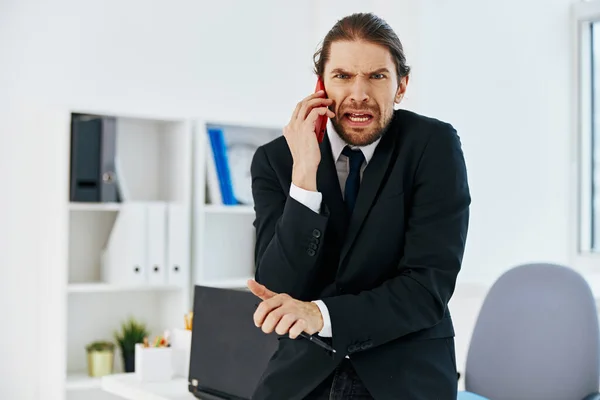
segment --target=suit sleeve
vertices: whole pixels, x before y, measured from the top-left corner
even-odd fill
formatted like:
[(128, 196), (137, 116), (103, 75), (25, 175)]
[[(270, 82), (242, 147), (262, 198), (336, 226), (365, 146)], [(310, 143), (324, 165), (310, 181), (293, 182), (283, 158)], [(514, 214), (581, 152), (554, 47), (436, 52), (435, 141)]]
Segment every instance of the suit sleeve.
[(254, 156), (251, 167), (252, 189), (256, 217), (254, 223), (256, 234), (255, 257), (255, 280), (276, 293), (286, 293), (299, 300), (312, 300), (311, 282), (321, 257), (327, 222), (329, 212), (324, 204), (318, 213), (288, 195), (290, 188), (283, 188), (270, 162), (264, 147), (260, 147)]
[(413, 194), (408, 212), (403, 255), (396, 276), (373, 289), (356, 294), (347, 294), (323, 299), (328, 308), (332, 323), (334, 347), (343, 352), (361, 351), (381, 345), (414, 332), (433, 327), (444, 319), (448, 303), (453, 293), (457, 276), (461, 267), (468, 227), (470, 198), (466, 168), (459, 138), (454, 129), (450, 127), (431, 135), (418, 163), (414, 177)]

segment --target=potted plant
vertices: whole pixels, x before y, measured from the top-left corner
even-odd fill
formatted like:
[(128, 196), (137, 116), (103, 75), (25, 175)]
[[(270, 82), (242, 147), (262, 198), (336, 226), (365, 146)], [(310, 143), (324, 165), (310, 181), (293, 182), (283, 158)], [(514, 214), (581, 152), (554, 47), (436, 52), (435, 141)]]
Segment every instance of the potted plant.
[(98, 377), (114, 373), (113, 372), (114, 358), (114, 343), (106, 341), (94, 341), (86, 346), (88, 369), (88, 375), (92, 377)]
[(146, 326), (144, 323), (137, 321), (132, 317), (121, 324), (121, 330), (115, 333), (115, 338), (121, 350), (124, 368), (125, 372), (134, 372), (135, 368), (135, 345), (138, 343), (143, 343), (144, 339), (149, 336)]

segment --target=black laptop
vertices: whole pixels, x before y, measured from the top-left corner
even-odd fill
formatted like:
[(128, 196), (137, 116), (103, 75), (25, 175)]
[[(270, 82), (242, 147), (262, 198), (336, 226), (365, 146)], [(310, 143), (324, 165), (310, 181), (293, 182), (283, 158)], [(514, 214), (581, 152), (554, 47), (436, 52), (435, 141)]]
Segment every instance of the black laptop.
[(277, 334), (266, 334), (254, 325), (253, 316), (256, 304), (261, 301), (249, 291), (208, 287), (195, 285), (194, 294), (194, 314), (192, 330), (192, 338), (188, 385), (189, 391), (196, 397), (203, 400), (249, 400), (253, 393), (271, 357), (277, 348)]

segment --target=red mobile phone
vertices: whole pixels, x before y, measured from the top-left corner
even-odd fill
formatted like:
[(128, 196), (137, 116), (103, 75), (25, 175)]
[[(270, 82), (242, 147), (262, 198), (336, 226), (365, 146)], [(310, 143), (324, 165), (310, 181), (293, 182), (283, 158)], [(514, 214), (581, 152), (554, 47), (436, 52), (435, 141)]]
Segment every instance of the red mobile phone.
[[(322, 115), (324, 116), (319, 116), (316, 122), (315, 127), (315, 131), (318, 142), (321, 143), (324, 137), (327, 120), (327, 115)], [(325, 90), (323, 80), (319, 77), (316, 84), (315, 93), (320, 90)]]

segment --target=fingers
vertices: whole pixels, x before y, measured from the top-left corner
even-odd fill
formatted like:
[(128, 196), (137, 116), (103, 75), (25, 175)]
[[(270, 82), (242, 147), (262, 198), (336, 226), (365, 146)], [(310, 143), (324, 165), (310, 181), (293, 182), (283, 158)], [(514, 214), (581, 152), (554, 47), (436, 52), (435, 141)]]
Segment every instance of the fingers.
[(331, 118), (335, 117), (335, 113), (334, 113), (326, 107), (319, 107), (317, 108), (313, 108), (308, 115), (306, 119), (306, 123), (313, 125), (319, 116), (323, 115), (327, 115), (327, 117)]
[[(300, 114), (300, 111), (306, 103), (307, 102), (317, 98), (321, 98), (324, 99), (325, 92), (322, 90), (314, 93), (308, 96), (299, 102), (296, 106), (294, 111), (292, 115), (291, 121), (297, 120)], [(306, 113), (302, 114), (306, 116)]]
[[(273, 297), (260, 303), (255, 312), (253, 318), (254, 318), (254, 322), (257, 327), (262, 327), (265, 322), (265, 319), (278, 308), (282, 306), (284, 302), (289, 296), (280, 294)], [(273, 318), (277, 317), (278, 314), (276, 313)], [(279, 315), (279, 319), (280, 317), (283, 315)]]
[(281, 321), (284, 316), (284, 311), (281, 307), (275, 309), (268, 313), (268, 314), (265, 318), (263, 324), (262, 322), (261, 328), (263, 332), (268, 334), (274, 331)]
[(307, 117), (309, 112), (316, 107), (327, 107), (333, 103), (333, 99), (323, 98), (317, 98), (304, 102), (304, 103), (298, 113), (297, 117), (302, 123)]
[(297, 120), (299, 112), (302, 106), (302, 102), (298, 102), (295, 108), (293, 113), (292, 114), (292, 118), (291, 116), (290, 123), (291, 123)]
[(302, 332), (307, 328), (307, 322), (303, 319), (298, 319), (291, 327), (289, 330), (289, 337), (293, 339), (296, 339), (300, 334)]
[(251, 292), (262, 300), (267, 300), (275, 296), (276, 294), (277, 293), (271, 291), (264, 286), (252, 279), (247, 280), (247, 285)]
[(309, 320), (311, 317), (302, 306), (302, 302), (295, 300), (286, 294), (279, 294), (259, 304), (254, 314), (254, 321), (256, 326), (261, 328), (264, 333), (268, 334), (274, 331), (280, 335), (289, 334), (290, 338), (295, 339), (303, 332), (310, 333), (309, 326)]
[[(288, 314), (283, 315), (280, 319), (275, 328), (275, 332), (280, 335), (284, 335), (288, 333), (291, 327), (295, 324), (298, 319), (296, 315), (288, 313)], [(264, 325), (263, 328), (264, 330)]]

